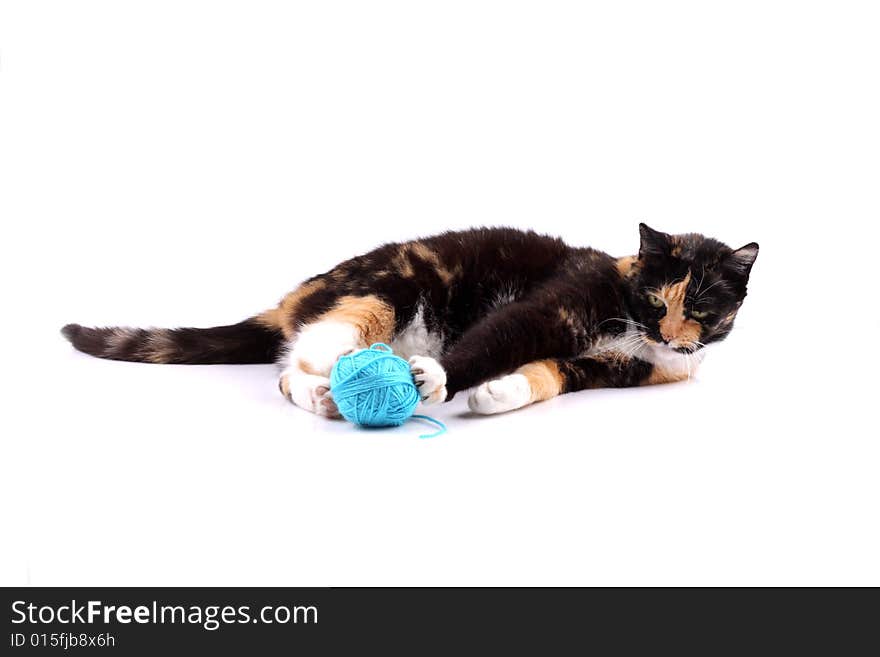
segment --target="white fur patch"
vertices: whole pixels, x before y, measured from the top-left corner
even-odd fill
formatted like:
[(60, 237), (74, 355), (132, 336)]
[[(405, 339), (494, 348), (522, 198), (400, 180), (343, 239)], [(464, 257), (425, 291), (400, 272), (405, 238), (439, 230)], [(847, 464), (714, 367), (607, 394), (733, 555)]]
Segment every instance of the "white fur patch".
[(414, 356), (409, 359), (411, 371), (420, 393), (423, 405), (430, 405), (445, 401), (447, 395), (446, 384), (446, 373), (442, 366), (434, 358), (427, 356)]
[(600, 355), (615, 352), (643, 360), (667, 372), (689, 378), (695, 374), (697, 368), (705, 356), (705, 348), (691, 354), (684, 354), (676, 351), (668, 345), (653, 343), (641, 338), (642, 334), (630, 326), (625, 333), (613, 338), (601, 338), (583, 355), (587, 357)]
[(484, 383), (477, 388), (469, 397), (468, 402), (469, 407), (473, 412), (481, 414), (496, 414), (520, 408), (530, 403), (531, 399), (531, 388), (527, 378), (521, 374), (512, 374), (502, 378)]
[(328, 376), (334, 364), (341, 355), (364, 346), (360, 342), (360, 336), (356, 327), (350, 324), (336, 321), (320, 321), (305, 326), (290, 344), (284, 363), (285, 372), (289, 370), (298, 370), (301, 363), (313, 373)]
[(443, 343), (442, 335), (428, 330), (424, 319), (424, 309), (420, 304), (412, 320), (391, 342), (391, 346), (395, 354), (407, 360), (416, 355), (425, 355), (436, 359), (440, 356)]

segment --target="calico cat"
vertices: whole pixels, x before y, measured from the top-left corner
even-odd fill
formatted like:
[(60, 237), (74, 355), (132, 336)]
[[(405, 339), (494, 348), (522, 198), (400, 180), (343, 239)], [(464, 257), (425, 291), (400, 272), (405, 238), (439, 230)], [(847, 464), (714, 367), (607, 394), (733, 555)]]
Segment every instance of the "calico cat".
[(329, 372), (339, 356), (381, 341), (390, 344), (398, 355), (408, 359), (424, 404), (442, 402), (476, 385), (469, 398), (470, 410), (483, 414), (499, 413), (585, 388), (637, 386), (688, 379), (709, 344), (726, 338), (744, 299), (749, 275), (759, 251), (755, 242), (734, 250), (719, 241), (696, 234), (669, 235), (640, 224), (639, 255), (617, 258), (592, 248), (570, 247), (557, 238), (506, 228), (481, 228), (382, 246), (305, 281), (273, 308), (237, 324), (203, 329), (86, 328), (72, 323), (61, 330), (77, 349), (102, 358), (155, 363), (201, 364), (278, 362), (281, 367), (279, 390), (295, 405), (330, 418), (339, 415), (329, 390)]

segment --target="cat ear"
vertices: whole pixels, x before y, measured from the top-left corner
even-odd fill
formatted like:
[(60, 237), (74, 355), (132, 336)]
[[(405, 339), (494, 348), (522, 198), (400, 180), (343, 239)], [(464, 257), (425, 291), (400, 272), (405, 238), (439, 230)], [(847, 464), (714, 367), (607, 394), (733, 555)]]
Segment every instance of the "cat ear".
[(669, 254), (671, 246), (671, 236), (667, 234), (653, 229), (649, 227), (644, 223), (639, 223), (640, 238), (639, 259), (651, 255), (657, 256)]
[(752, 242), (732, 252), (725, 260), (725, 265), (731, 270), (740, 276), (747, 277), (758, 255), (759, 247), (757, 243)]

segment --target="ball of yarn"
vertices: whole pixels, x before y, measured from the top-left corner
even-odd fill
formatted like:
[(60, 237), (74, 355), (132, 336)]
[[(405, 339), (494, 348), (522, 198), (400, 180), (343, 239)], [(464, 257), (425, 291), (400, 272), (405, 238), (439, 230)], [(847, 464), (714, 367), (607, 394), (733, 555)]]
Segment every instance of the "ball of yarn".
[(340, 357), (331, 372), (330, 379), (331, 394), (343, 418), (359, 425), (380, 427), (401, 425), (412, 415), (420, 400), (419, 392), (413, 380), (408, 362), (392, 353), (391, 348), (380, 342), (368, 348)]

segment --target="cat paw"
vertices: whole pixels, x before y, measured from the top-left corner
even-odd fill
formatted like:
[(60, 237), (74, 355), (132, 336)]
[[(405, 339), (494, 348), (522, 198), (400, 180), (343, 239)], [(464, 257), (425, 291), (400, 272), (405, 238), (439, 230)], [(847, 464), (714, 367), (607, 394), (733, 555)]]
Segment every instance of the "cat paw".
[(409, 361), (411, 373), (418, 388), (423, 405), (429, 405), (444, 402), (447, 396), (445, 371), (438, 361), (433, 358), (425, 356), (413, 356)]
[(516, 409), (529, 404), (531, 397), (531, 390), (527, 378), (521, 374), (512, 374), (499, 379), (483, 383), (469, 396), (468, 405), (471, 411), (481, 414), (496, 414)]
[(295, 375), (282, 374), (279, 383), (279, 388), (284, 396), (294, 404), (308, 411), (324, 417), (333, 418), (340, 417), (340, 413), (330, 393), (330, 383), (328, 378), (314, 375), (293, 374)]

